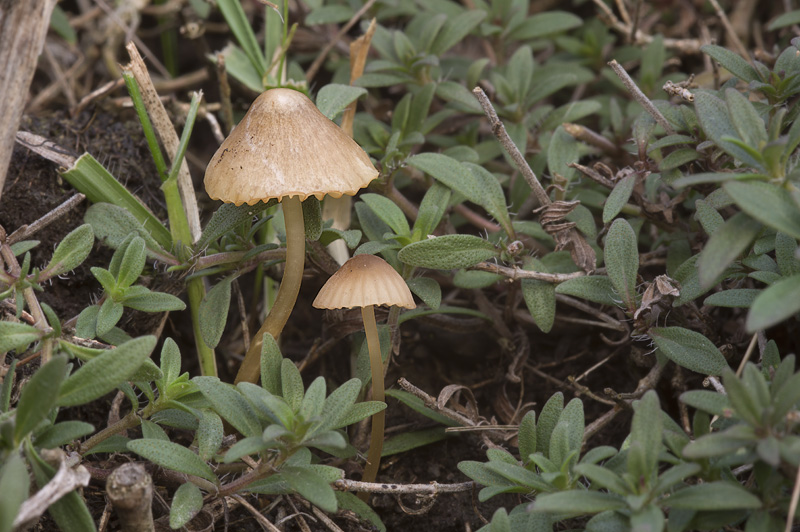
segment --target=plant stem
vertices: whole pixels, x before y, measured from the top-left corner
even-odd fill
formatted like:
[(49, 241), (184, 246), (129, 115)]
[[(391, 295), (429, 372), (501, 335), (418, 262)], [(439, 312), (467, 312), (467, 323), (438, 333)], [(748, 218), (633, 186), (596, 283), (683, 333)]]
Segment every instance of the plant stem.
[[(362, 312), (369, 354), (372, 382), (372, 400), (384, 402), (385, 398), (383, 363), (373, 304), (362, 308)], [(385, 409), (372, 416), (371, 437), (366, 466), (362, 478), (362, 482), (372, 482), (376, 479), (380, 461), (383, 443), (385, 420)], [(359, 493), (359, 497), (366, 501), (368, 493)]]
[(613, 71), (620, 79), (636, 101), (653, 117), (656, 122), (662, 126), (667, 134), (672, 135), (676, 133), (666, 118), (655, 106), (649, 98), (641, 91), (633, 80), (624, 69), (615, 59), (607, 63)]
[(284, 197), (281, 202), (283, 208), (286, 231), (286, 260), (283, 277), (274, 305), (260, 328), (253, 338), (235, 379), (235, 383), (244, 382), (256, 383), (260, 375), (260, 356), (263, 339), (263, 335), (268, 332), (277, 339), (282, 331), (295, 304), (299, 291), (302, 279), (305, 257), (305, 238), (304, 221), (301, 202), (298, 196)]

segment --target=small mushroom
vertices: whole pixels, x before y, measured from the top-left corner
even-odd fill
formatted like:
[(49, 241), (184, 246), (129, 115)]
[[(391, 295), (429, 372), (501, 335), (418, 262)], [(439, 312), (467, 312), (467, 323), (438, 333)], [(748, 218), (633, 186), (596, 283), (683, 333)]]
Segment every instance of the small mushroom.
[[(372, 379), (372, 399), (376, 401), (384, 401), (384, 370), (374, 310), (374, 305), (398, 306), (411, 309), (416, 307), (411, 293), (404, 279), (385, 260), (373, 255), (361, 254), (355, 256), (344, 263), (338, 271), (332, 275), (319, 292), (312, 304), (315, 308), (328, 309), (335, 309), (361, 307), (368, 348)], [(382, 449), (385, 418), (385, 411), (380, 411), (372, 417), (371, 438), (367, 461), (362, 481), (371, 482), (376, 479)]]
[(243, 119), (222, 144), (209, 162), (204, 179), (206, 191), (211, 198), (238, 205), (253, 204), (275, 198), (282, 203), (286, 229), (286, 261), (284, 275), (273, 307), (252, 341), (235, 381), (257, 382), (260, 372), (260, 354), (263, 335), (268, 332), (277, 338), (283, 329), (296, 301), (302, 278), (305, 256), (305, 239), (302, 201), (312, 195), (320, 199), (325, 195), (336, 197), (354, 194), (379, 175), (365, 152), (334, 123), (324, 116), (304, 94), (291, 89), (277, 88), (262, 93), (253, 103)]

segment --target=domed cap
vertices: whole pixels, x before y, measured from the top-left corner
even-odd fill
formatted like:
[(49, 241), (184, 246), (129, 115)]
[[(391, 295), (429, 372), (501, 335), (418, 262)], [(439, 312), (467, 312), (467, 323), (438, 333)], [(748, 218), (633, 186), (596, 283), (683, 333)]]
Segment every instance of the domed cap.
[(205, 175), (205, 188), (211, 198), (238, 205), (245, 203), (252, 204), (274, 198), (298, 196), (303, 200), (312, 195), (320, 199), (326, 194), (335, 197), (354, 194), (379, 175), (363, 149), (317, 109), (308, 97), (293, 89), (275, 88), (262, 93), (253, 103), (243, 119), (222, 144), (209, 162)]
[(373, 255), (361, 254), (353, 257), (343, 264), (339, 270), (331, 276), (319, 292), (312, 304), (315, 308), (330, 309), (361, 307), (372, 305), (394, 305), (410, 309), (416, 307), (411, 293), (403, 278), (385, 260)]

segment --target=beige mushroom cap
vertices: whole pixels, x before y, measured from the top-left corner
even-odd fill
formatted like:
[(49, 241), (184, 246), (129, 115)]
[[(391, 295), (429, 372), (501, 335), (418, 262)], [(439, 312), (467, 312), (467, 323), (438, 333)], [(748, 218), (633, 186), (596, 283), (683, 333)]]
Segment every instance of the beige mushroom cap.
[(315, 308), (330, 309), (364, 307), (371, 305), (393, 305), (411, 309), (416, 307), (411, 293), (403, 278), (385, 260), (373, 255), (361, 254), (353, 257), (343, 264), (337, 272), (332, 275), (321, 289), (312, 304)]
[(205, 173), (205, 188), (211, 198), (238, 205), (253, 204), (273, 198), (299, 196), (302, 201), (313, 194), (320, 200), (325, 194), (340, 198), (343, 194), (352, 195), (379, 175), (364, 150), (335, 124), (321, 113), (308, 97), (292, 89), (276, 88), (264, 92), (255, 100), (242, 120), (211, 158)]

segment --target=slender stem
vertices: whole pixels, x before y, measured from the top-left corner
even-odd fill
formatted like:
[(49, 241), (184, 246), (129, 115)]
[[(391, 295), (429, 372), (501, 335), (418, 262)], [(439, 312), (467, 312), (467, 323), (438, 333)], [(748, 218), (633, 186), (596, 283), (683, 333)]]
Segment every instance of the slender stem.
[[(369, 353), (372, 381), (372, 400), (384, 402), (385, 398), (383, 363), (373, 304), (362, 308), (362, 313)], [(361, 481), (371, 483), (376, 479), (379, 466), (383, 443), (385, 420), (385, 409), (372, 416), (371, 437), (366, 466)], [(359, 494), (363, 501), (368, 498), (368, 493)]]
[(633, 80), (624, 69), (616, 60), (612, 60), (608, 64), (615, 73), (620, 79), (636, 101), (653, 117), (655, 121), (663, 127), (667, 134), (672, 135), (676, 133), (666, 118), (655, 106), (649, 98), (641, 91)]
[(282, 198), (282, 203), (286, 230), (286, 260), (283, 278), (279, 288), (275, 303), (261, 327), (252, 340), (235, 380), (235, 384), (244, 381), (254, 383), (258, 381), (260, 374), (260, 356), (263, 339), (263, 335), (268, 332), (277, 339), (282, 331), (295, 304), (299, 291), (302, 279), (305, 257), (305, 234), (302, 204), (298, 196)]

